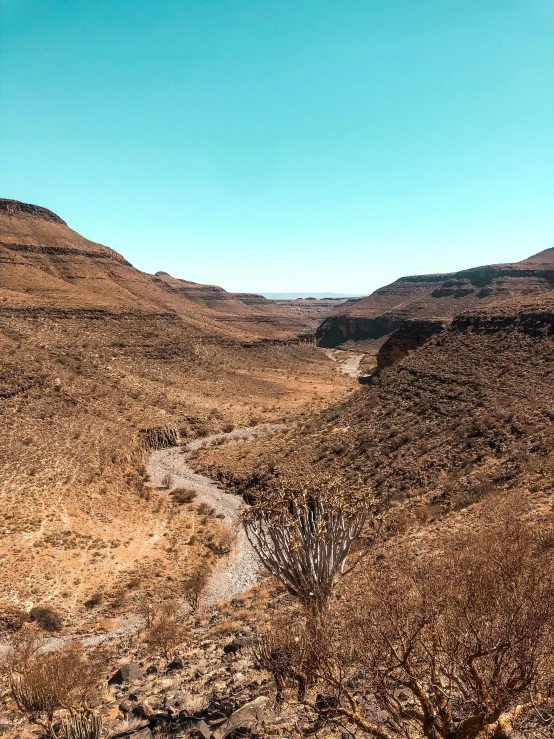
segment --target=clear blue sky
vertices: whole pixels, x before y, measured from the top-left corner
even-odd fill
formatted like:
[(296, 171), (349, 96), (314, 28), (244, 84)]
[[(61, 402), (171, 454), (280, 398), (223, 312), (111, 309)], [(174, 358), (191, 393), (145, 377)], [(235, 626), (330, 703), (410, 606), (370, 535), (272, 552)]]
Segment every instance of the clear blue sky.
[(485, 263), (520, 259), (554, 244), (554, 0), (143, 0), (0, 0), (0, 195), (48, 206), (84, 235), (119, 250), (137, 267), (237, 290), (367, 292), (404, 274), (458, 269)]

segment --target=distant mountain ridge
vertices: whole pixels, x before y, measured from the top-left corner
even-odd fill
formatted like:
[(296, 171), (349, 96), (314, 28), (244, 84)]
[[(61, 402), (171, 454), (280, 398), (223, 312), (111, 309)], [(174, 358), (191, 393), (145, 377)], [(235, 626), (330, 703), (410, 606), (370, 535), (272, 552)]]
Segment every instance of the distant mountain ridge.
[(259, 294), (268, 299), (273, 300), (284, 300), (307, 299), (313, 298), (316, 299), (337, 299), (355, 297), (359, 297), (359, 294), (349, 294), (330, 292), (292, 292), (288, 293), (284, 292), (280, 293), (274, 293), (260, 292)]
[(332, 347), (351, 341), (374, 342), (374, 347), (380, 345), (392, 334), (408, 322), (442, 321), (448, 323), (457, 315), (466, 310), (494, 303), (503, 302), (535, 293), (552, 291), (554, 287), (554, 248), (549, 248), (520, 262), (482, 266), (451, 273), (409, 276), (403, 277), (337, 312), (323, 321), (317, 332), (319, 346)]

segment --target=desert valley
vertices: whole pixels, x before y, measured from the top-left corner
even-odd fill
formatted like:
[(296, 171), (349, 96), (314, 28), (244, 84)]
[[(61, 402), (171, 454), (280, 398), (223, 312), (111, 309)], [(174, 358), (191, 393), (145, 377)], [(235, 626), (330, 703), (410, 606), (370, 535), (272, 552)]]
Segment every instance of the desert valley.
[[(0, 648), (3, 660), (0, 735), (10, 739), (46, 736), (67, 739), (182, 737), (399, 737), (462, 738), (552, 737), (554, 682), (552, 611), (554, 604), (554, 248), (515, 263), (483, 266), (454, 273), (404, 277), (362, 299), (277, 301), (195, 282), (160, 271), (151, 276), (134, 268), (123, 256), (72, 231), (61, 217), (40, 206), (0, 199)], [(289, 574), (296, 565), (304, 572), (302, 583)], [(329, 576), (318, 570), (338, 556)], [(341, 539), (342, 555), (326, 551)]]

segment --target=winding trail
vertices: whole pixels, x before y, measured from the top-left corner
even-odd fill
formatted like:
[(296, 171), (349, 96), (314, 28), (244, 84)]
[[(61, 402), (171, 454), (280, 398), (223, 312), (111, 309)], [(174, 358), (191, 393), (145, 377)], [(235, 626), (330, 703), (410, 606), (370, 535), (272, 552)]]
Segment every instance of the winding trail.
[[(211, 479), (194, 471), (187, 462), (187, 453), (203, 447), (255, 438), (280, 430), (285, 424), (267, 424), (259, 427), (238, 429), (228, 433), (221, 433), (194, 440), (182, 447), (173, 447), (153, 452), (147, 464), (147, 470), (155, 484), (160, 485), (163, 477), (168, 473), (173, 479), (172, 487), (185, 487), (194, 489), (198, 500), (207, 503), (223, 516), (223, 520), (237, 535), (234, 551), (218, 563), (204, 594), (202, 601), (204, 606), (212, 607), (222, 600), (229, 600), (252, 587), (258, 579), (260, 563), (239, 522), (239, 511), (243, 502), (239, 496), (224, 491)], [(84, 646), (92, 646), (120, 636), (127, 636), (134, 633), (140, 628), (142, 620), (138, 615), (132, 614), (125, 618), (113, 629), (106, 632), (76, 638)], [(343, 350), (323, 349), (324, 353), (333, 361), (337, 362), (341, 371), (354, 378), (360, 375), (359, 365), (365, 355)], [(55, 651), (73, 639), (72, 635), (47, 638), (42, 647), (42, 651)], [(0, 657), (9, 649), (7, 644), (0, 642)]]
[(209, 607), (222, 600), (229, 600), (252, 587), (258, 579), (259, 561), (247, 538), (243, 529), (239, 524), (239, 510), (243, 502), (239, 496), (224, 491), (211, 479), (194, 471), (187, 462), (186, 453), (202, 447), (209, 446), (223, 442), (229, 442), (249, 439), (268, 434), (279, 429), (281, 425), (269, 424), (261, 427), (240, 429), (224, 434), (217, 434), (190, 442), (184, 448), (174, 447), (160, 450), (153, 453), (150, 458), (147, 469), (154, 483), (160, 484), (163, 477), (168, 473), (173, 479), (172, 487), (183, 487), (195, 489), (197, 500), (208, 504), (223, 516), (223, 520), (236, 534), (236, 545), (230, 555), (219, 562), (202, 598), (203, 605)]

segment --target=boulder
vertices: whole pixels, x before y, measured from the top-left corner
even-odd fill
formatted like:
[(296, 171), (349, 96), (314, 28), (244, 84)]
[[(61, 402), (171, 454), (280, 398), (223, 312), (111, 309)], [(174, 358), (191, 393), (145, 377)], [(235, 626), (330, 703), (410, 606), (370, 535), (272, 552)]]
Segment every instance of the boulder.
[(119, 685), (141, 679), (143, 675), (141, 668), (137, 663), (128, 663), (119, 668), (115, 674), (108, 680), (108, 685)]
[(213, 739), (225, 739), (235, 731), (242, 729), (248, 729), (253, 727), (257, 724), (264, 724), (273, 720), (273, 714), (269, 711), (268, 706), (269, 699), (265, 696), (261, 696), (243, 706), (236, 711), (217, 729), (213, 733)]
[(152, 734), (148, 726), (140, 726), (134, 729), (125, 731), (110, 735), (112, 739), (153, 739)]
[(194, 739), (211, 739), (212, 733), (210, 728), (208, 724), (204, 720), (200, 720), (192, 727), (191, 734)]
[(185, 665), (183, 661), (180, 657), (176, 657), (167, 665), (166, 670), (166, 671), (183, 670)]

